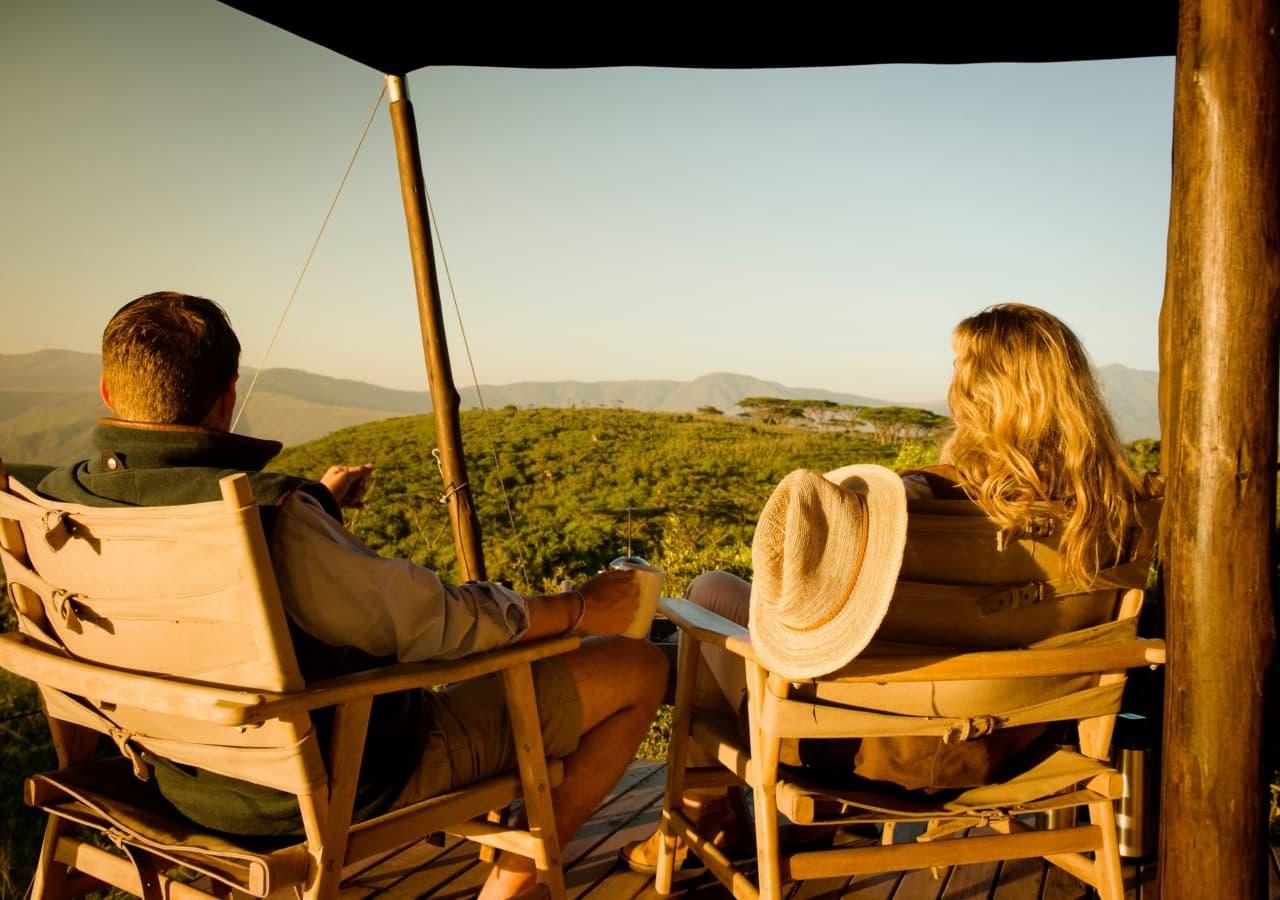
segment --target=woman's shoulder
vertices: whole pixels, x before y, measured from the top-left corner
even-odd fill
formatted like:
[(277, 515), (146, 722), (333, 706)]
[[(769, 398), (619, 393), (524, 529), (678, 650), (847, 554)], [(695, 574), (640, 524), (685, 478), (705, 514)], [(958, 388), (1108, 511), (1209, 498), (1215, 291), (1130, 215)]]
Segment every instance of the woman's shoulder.
[(952, 465), (936, 465), (905, 471), (901, 475), (909, 499), (924, 499), (965, 500), (972, 499), (961, 484), (957, 470)]

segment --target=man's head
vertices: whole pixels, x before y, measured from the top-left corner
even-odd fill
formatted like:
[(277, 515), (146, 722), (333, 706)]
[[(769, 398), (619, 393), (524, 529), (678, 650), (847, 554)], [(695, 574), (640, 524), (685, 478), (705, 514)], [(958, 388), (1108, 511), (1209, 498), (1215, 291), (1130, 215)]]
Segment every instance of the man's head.
[(126, 304), (112, 317), (103, 334), (101, 388), (103, 399), (119, 419), (159, 424), (201, 425), (229, 429), (239, 365), (240, 344), (223, 309), (211, 300), (173, 292), (160, 292), (146, 295)]

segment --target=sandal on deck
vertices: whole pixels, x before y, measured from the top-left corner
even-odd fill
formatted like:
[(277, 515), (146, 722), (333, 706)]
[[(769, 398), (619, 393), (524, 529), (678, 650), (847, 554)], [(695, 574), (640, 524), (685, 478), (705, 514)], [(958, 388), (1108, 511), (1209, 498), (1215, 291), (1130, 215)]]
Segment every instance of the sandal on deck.
[[(731, 859), (750, 858), (755, 852), (749, 816), (744, 819), (745, 810), (740, 797), (726, 797), (708, 801), (685, 801), (686, 810), (701, 833), (709, 835), (713, 844), (720, 849)], [(656, 831), (646, 839), (629, 843), (619, 849), (619, 857), (631, 870), (644, 874), (656, 873), (662, 834)], [(684, 841), (677, 838), (675, 846), (675, 867), (677, 871), (688, 872), (700, 871), (706, 868)]]

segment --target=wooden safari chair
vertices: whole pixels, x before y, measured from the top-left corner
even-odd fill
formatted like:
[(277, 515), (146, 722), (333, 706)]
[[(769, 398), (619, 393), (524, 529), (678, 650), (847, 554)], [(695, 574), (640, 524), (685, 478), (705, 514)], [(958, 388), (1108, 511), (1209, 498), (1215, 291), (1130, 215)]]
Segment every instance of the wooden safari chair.
[[(221, 479), (222, 501), (177, 507), (112, 509), (88, 508), (41, 499), (0, 472), (0, 551), (21, 631), (0, 636), (0, 666), (37, 683), (56, 748), (60, 770), (27, 779), (25, 801), (49, 814), (34, 886), (35, 898), (74, 896), (110, 885), (147, 898), (296, 894), (311, 898), (336, 897), (345, 866), (442, 831), (535, 859), (541, 893), (563, 897), (564, 883), (549, 791), (562, 780), (563, 764), (545, 760), (529, 663), (577, 647), (578, 637), (559, 637), (445, 663), (400, 664), (318, 683), (303, 684), (248, 479), (240, 474)], [(353, 824), (353, 805), (372, 699), (381, 694), (469, 679), (501, 671), (516, 737), (519, 770)], [(203, 830), (178, 814), (145, 777), (147, 753), (297, 795), (305, 837), (249, 840)], [(485, 815), (523, 795), (529, 826), (524, 830), (507, 827)], [(311, 713), (326, 707), (335, 709), (330, 746), (319, 747)], [(123, 755), (100, 758), (94, 753), (101, 733), (110, 736)], [(77, 825), (106, 837), (96, 843), (77, 835)], [(165, 871), (176, 865), (190, 871), (181, 880)]]
[[(679, 683), (661, 828), (664, 838), (655, 882), (660, 895), (671, 891), (677, 835), (738, 898), (780, 898), (781, 882), (1041, 856), (1097, 889), (1103, 900), (1123, 900), (1113, 802), (1122, 795), (1122, 777), (1106, 763), (1127, 669), (1164, 663), (1164, 642), (1138, 639), (1136, 625), (1159, 516), (1159, 500), (1145, 502), (1126, 562), (1109, 569), (1086, 591), (1061, 579), (1051, 515), (1040, 534), (1006, 541), (976, 505), (962, 500), (909, 500), (907, 549), (891, 608), (868, 649), (842, 670), (820, 678), (795, 681), (760, 666), (748, 630), (686, 600), (663, 600), (663, 610), (682, 630)], [(1079, 750), (1050, 747), (999, 782), (938, 793), (900, 790), (848, 774), (837, 783), (779, 762), (784, 740), (932, 736), (959, 742), (1024, 724), (1078, 722)], [(742, 782), (753, 789), (758, 862), (757, 883), (697, 831), (680, 803), (684, 789)], [(699, 646), (706, 641), (743, 660), (748, 688), (745, 730), (734, 716), (692, 715)], [(780, 853), (778, 812), (798, 825), (882, 825), (882, 845)], [(1082, 806), (1089, 808), (1090, 824), (1051, 830), (1032, 825), (1048, 818), (1031, 814)], [(688, 769), (685, 756), (691, 740), (712, 754), (721, 765)], [(917, 843), (892, 843), (896, 823), (927, 823)], [(959, 836), (985, 826), (997, 833)]]

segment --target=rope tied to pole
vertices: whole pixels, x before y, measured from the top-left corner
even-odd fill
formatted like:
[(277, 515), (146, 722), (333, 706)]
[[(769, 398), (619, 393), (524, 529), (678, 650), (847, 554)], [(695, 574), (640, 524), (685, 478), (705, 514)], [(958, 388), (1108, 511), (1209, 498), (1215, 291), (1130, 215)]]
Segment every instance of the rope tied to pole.
[(454, 496), (463, 491), (468, 490), (470, 486), (469, 482), (464, 482), (448, 486), (446, 490), (438, 498), (438, 502), (442, 504), (447, 504)]
[[(443, 238), (438, 220), (424, 176), (423, 183), (424, 198), (430, 225), (434, 231), (447, 286), (454, 309), (463, 346), (481, 414), (480, 420), (484, 429), (485, 437), (494, 465), (494, 472), (503, 501), (509, 528), (515, 544), (516, 560), (526, 590), (532, 590), (533, 586), (529, 577), (523, 540), (515, 518), (510, 496), (505, 483), (500, 475), (501, 461), (489, 421), (490, 411), (485, 403), (446, 253)], [(432, 450), (439, 466), (438, 450)]]
[(345, 186), (386, 93), (385, 82), (381, 87), (358, 141), (327, 210), (297, 278), (276, 324), (260, 362), (244, 395), (232, 422), (231, 431), (235, 430), (241, 419), (278, 337), (285, 320), (292, 306)]

